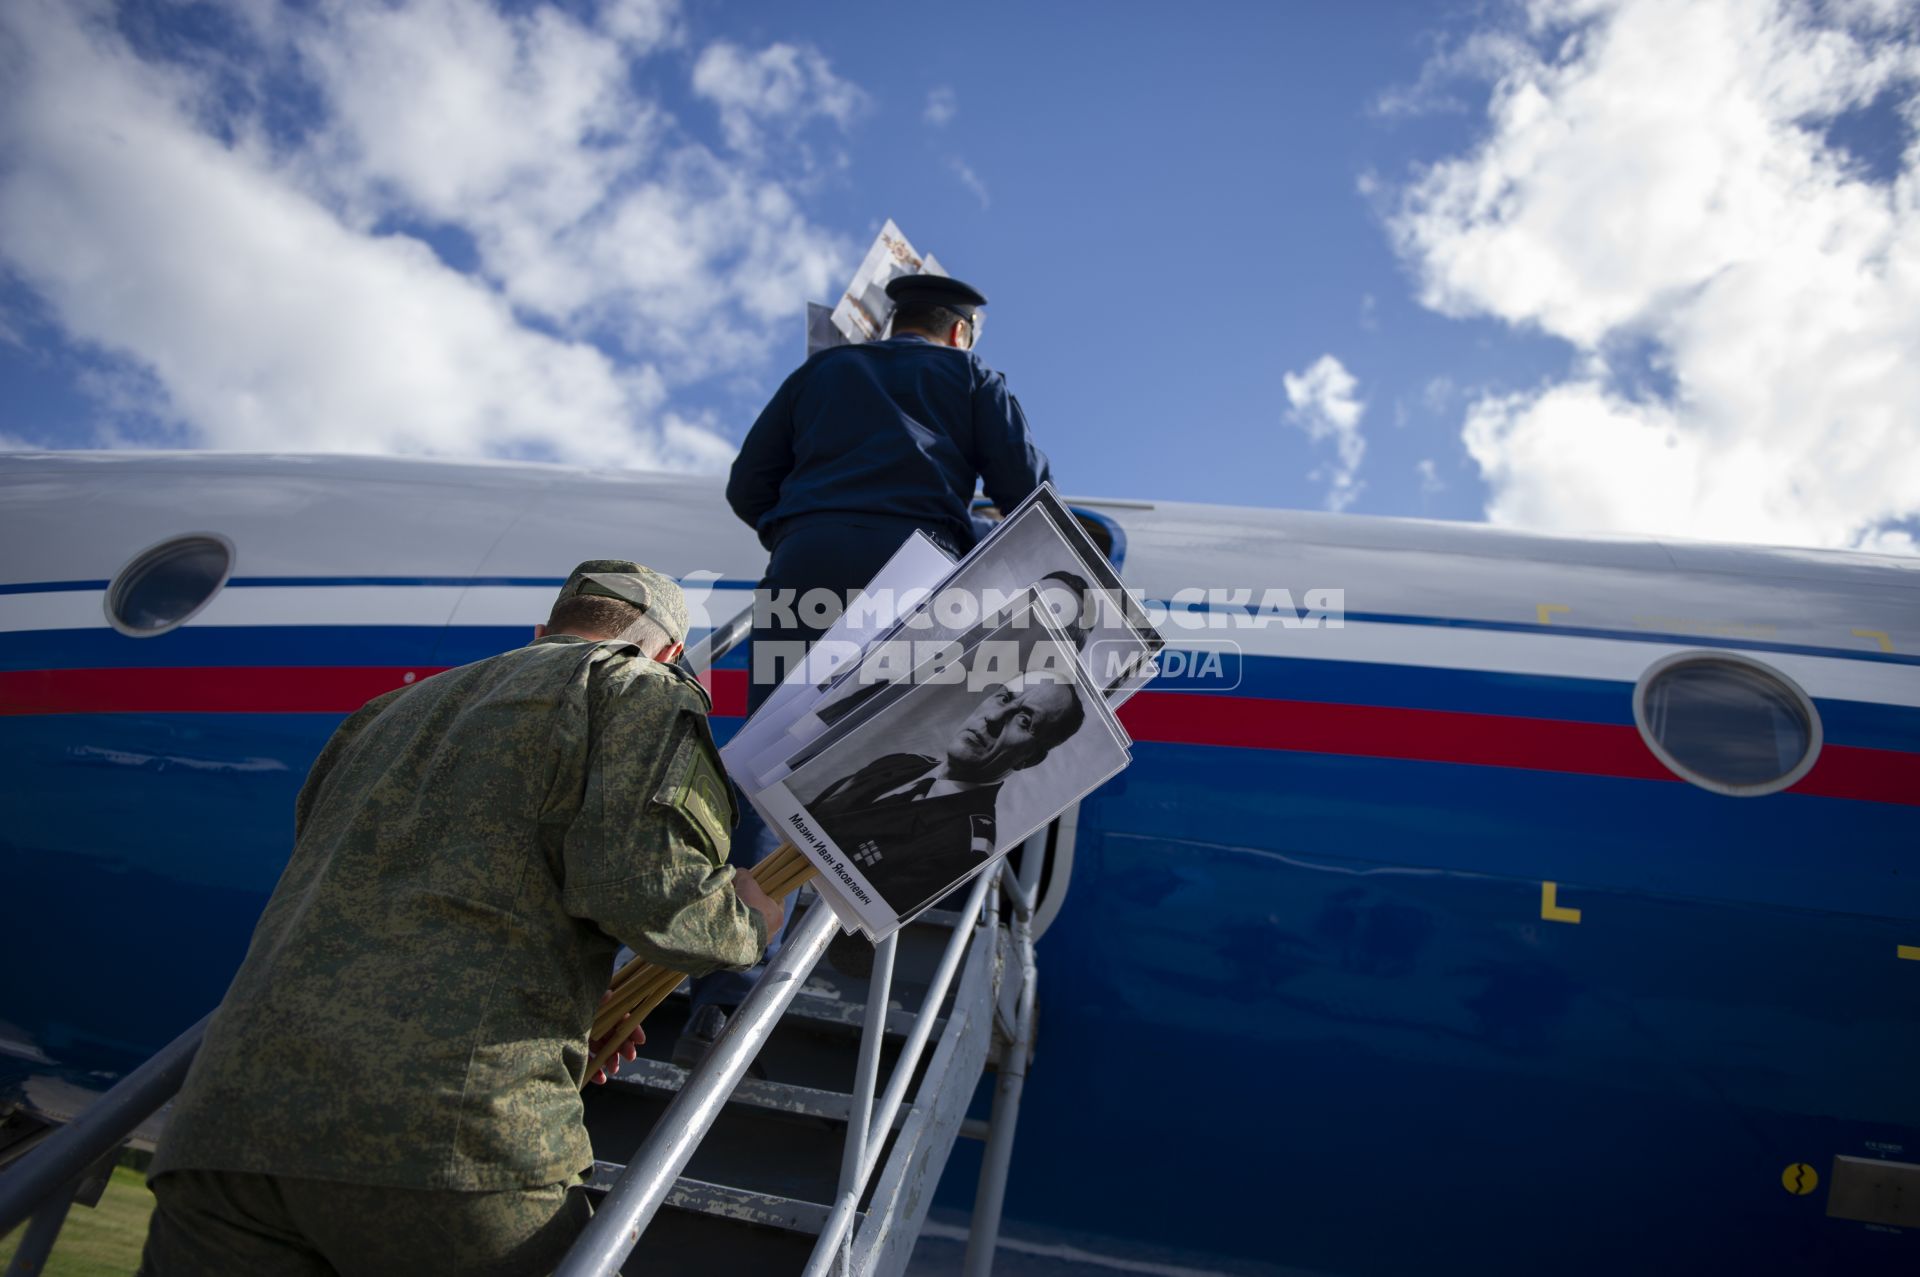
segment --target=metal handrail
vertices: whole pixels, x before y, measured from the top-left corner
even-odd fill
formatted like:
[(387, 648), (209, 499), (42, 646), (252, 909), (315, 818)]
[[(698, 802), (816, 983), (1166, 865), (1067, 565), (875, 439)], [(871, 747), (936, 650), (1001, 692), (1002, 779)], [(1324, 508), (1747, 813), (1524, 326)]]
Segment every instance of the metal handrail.
[(76, 1180), (93, 1163), (127, 1139), (139, 1125), (177, 1092), (200, 1046), (211, 1011), (21, 1159), (0, 1178), (0, 1237), (7, 1233)]
[(840, 1257), (839, 1251), (853, 1221), (861, 1195), (879, 1163), (880, 1156), (932, 1030), (933, 1024), (980, 916), (988, 889), (998, 881), (1000, 866), (995, 865), (976, 880), (954, 926), (954, 932), (930, 982), (913, 1028), (897, 1055), (885, 1097), (869, 1119), (869, 1139), (859, 1151), (855, 1181), (843, 1191), (815, 1247), (803, 1277), (824, 1277)]
[(995, 935), (1001, 922), (997, 903), (1004, 894), (1011, 908), (1010, 935), (1021, 980), (1009, 1050), (995, 1098), (994, 1118), (983, 1135), (988, 1140), (966, 1260), (968, 1277), (989, 1271), (997, 1240), (1013, 1134), (1034, 1027), (1037, 974), (1032, 929), (1046, 834), (1043, 829), (1029, 845), (1017, 878), (1003, 863), (990, 868), (975, 885), (960, 914), (909, 1037), (896, 1060), (880, 1111), (874, 1110), (879, 1055), (890, 996), (895, 936), (880, 945), (870, 979), (860, 1056), (834, 1209), (821, 1233), (804, 1274), (808, 1277), (854, 1272), (854, 1252), (858, 1204), (880, 1167), (885, 1143), (961, 957), (982, 918), (986, 935)]
[(639, 1239), (762, 1046), (826, 948), (839, 922), (825, 902), (816, 901), (726, 1024), (712, 1048), (671, 1101), (555, 1273), (555, 1277), (604, 1277), (617, 1271)]
[(750, 637), (753, 625), (753, 609), (750, 605), (725, 623), (712, 630), (687, 649), (682, 659), (692, 672), (699, 673), (709, 669), (711, 665)]
[(849, 1123), (843, 1143), (842, 1168), (835, 1199), (863, 1187), (861, 1176), (861, 1155), (866, 1145), (890, 1005), (898, 938), (896, 931), (877, 946), (869, 983), (856, 1075), (855, 1089), (850, 1099)]
[[(623, 1265), (751, 1063), (822, 954), (839, 921), (822, 901), (816, 903), (729, 1020), (715, 1044), (666, 1108), (556, 1272), (554, 1277), (607, 1277)], [(835, 1259), (862, 1192), (878, 1164), (880, 1154), (973, 929), (988, 889), (999, 877), (996, 866), (976, 883), (927, 991), (919, 1018), (898, 1056), (886, 1096), (876, 1111), (872, 1106), (878, 1071), (878, 1044), (884, 1033), (886, 1002), (870, 999), (862, 1052), (860, 1093), (853, 1097), (842, 1197), (817, 1245), (808, 1273), (822, 1272)], [(875, 970), (883, 993), (892, 971), (890, 936)]]
[(974, 1214), (963, 1264), (963, 1277), (989, 1277), (997, 1244), (1010, 1165), (1014, 1129), (1032, 1047), (1036, 1016), (1037, 966), (1033, 934), (1034, 914), (1044, 856), (1029, 854), (1023, 858), (1017, 883), (1007, 884), (1006, 892), (1013, 907), (1012, 940), (1022, 976), (1011, 1038), (999, 1069), (992, 1112), (975, 1197)]
[[(65, 1189), (96, 1160), (121, 1143), (177, 1093), (202, 1042), (212, 1011), (99, 1097), (78, 1116), (43, 1141), (0, 1176), (0, 1237), (4, 1235)], [(754, 611), (750, 606), (702, 638), (681, 659), (698, 674), (750, 636)]]
[[(984, 913), (993, 932), (999, 920), (992, 903), (1003, 893), (1012, 905), (1015, 944), (1023, 980), (1011, 1059), (1018, 1059), (996, 1100), (996, 1113), (1016, 1110), (1033, 1026), (1035, 976), (1031, 928), (1041, 857), (1027, 856), (1018, 881), (996, 864), (976, 880), (924, 995), (919, 1014), (896, 1059), (884, 1099), (875, 1107), (881, 1045), (884, 1039), (897, 936), (880, 944), (871, 978), (836, 1203), (805, 1271), (809, 1277), (827, 1273), (850, 1258), (858, 1203), (879, 1167), (887, 1138), (930, 1039), (937, 1015)], [(823, 952), (837, 919), (819, 902), (769, 966), (709, 1052), (658, 1119), (554, 1277), (609, 1277), (627, 1260), (739, 1082)], [(1010, 1121), (996, 1124), (983, 1170), (987, 1228), (969, 1254), (969, 1263), (991, 1262), (1013, 1133)]]

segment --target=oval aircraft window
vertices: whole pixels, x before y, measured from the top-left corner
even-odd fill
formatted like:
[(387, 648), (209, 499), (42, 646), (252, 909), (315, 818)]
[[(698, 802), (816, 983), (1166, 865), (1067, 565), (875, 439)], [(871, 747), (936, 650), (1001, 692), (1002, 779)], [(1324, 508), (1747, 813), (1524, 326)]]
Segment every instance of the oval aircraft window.
[(1807, 694), (1786, 676), (1757, 661), (1728, 653), (1691, 652), (1672, 655), (1653, 665), (1636, 685), (1633, 702), (1636, 726), (1660, 761), (1681, 778), (1710, 791), (1731, 796), (1759, 796), (1784, 789), (1801, 779), (1813, 765), (1822, 742), (1819, 714)]
[(165, 633), (184, 623), (207, 605), (229, 579), (234, 550), (225, 539), (211, 534), (195, 534), (170, 539), (139, 554), (114, 580), (106, 593), (105, 606), (109, 622), (120, 632), (136, 637), (150, 637)]

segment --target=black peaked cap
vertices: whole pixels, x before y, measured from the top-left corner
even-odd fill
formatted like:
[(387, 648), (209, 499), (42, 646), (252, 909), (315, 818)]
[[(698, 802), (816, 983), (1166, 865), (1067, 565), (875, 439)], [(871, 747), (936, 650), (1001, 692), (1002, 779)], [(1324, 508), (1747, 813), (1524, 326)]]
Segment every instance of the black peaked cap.
[(886, 285), (885, 293), (897, 306), (942, 307), (963, 314), (970, 314), (973, 309), (987, 304), (987, 298), (976, 289), (960, 280), (945, 276), (930, 274), (913, 274), (896, 277)]

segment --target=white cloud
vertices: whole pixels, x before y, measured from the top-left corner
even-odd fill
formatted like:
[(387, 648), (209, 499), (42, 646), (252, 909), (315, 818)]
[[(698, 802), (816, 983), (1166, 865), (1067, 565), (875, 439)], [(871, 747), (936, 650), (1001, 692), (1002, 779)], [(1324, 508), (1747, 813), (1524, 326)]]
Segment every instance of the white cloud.
[[(339, 106), (330, 130), (307, 162), (316, 184), (345, 190), (350, 204), (383, 211), (396, 205), (427, 221), (460, 225), (471, 233), (484, 268), (514, 304), (557, 324), (591, 331), (620, 350), (650, 354), (680, 377), (705, 375), (759, 349), (759, 325), (792, 315), (806, 297), (827, 294), (846, 267), (848, 245), (807, 221), (786, 185), (754, 165), (725, 161), (704, 148), (671, 142), (675, 121), (633, 89), (624, 47), (546, 8), (514, 20), (447, 0), (422, 0), (414, 10), (349, 8), (340, 23), (306, 34), (302, 48)], [(784, 64), (786, 46), (773, 46), (774, 63)], [(728, 57), (754, 61), (730, 46)]]
[(1463, 81), (1497, 79), (1516, 58), (1526, 56), (1527, 46), (1516, 34), (1497, 30), (1477, 32), (1454, 45), (1445, 46), (1425, 63), (1415, 85), (1391, 88), (1379, 96), (1370, 107), (1373, 115), (1386, 119), (1466, 112), (1470, 106), (1459, 90)]
[(642, 54), (677, 43), (682, 35), (678, 25), (677, 0), (606, 0), (601, 9), (600, 25), (607, 33), (620, 40), (630, 54)]
[(1445, 490), (1446, 484), (1438, 476), (1436, 462), (1432, 459), (1423, 459), (1416, 463), (1416, 470), (1420, 478), (1420, 489), (1423, 494), (1434, 494)]
[(622, 45), (552, 9), (535, 9), (515, 19), (459, 0), (416, 0), (401, 7), (337, 4), (325, 21), (294, 26), (293, 41), (326, 95), (331, 110), (318, 145), (302, 157), (316, 179), (331, 176), (374, 217), (391, 201), (434, 220), (457, 220), (478, 205), (491, 220), (509, 211), (548, 227), (570, 223), (590, 211), (613, 180), (658, 149), (662, 122), (656, 107), (637, 96), (627, 83), (628, 62)]
[[(1489, 518), (1539, 527), (1647, 532), (1816, 545), (1901, 544), (1877, 532), (1920, 511), (1920, 217), (1920, 145), (1913, 132), (1920, 67), (1912, 4), (1871, 4), (1857, 26), (1797, 4), (1709, 0), (1682, 6), (1651, 0), (1536, 1), (1527, 11), (1528, 36), (1482, 42), (1476, 54), (1498, 68), (1484, 138), (1472, 152), (1433, 165), (1406, 189), (1391, 224), (1397, 246), (1418, 272), (1422, 303), (1449, 316), (1486, 315), (1566, 339), (1578, 356), (1567, 378), (1524, 394), (1482, 395), (1468, 407), (1463, 438), (1490, 487)], [(1825, 140), (1828, 124), (1891, 93), (1909, 122), (1898, 175), (1879, 181)]]
[(1920, 540), (1914, 533), (1901, 529), (1880, 529), (1863, 539), (1856, 548), (1883, 554), (1920, 555)]
[(741, 152), (757, 152), (766, 128), (788, 136), (813, 117), (825, 117), (845, 128), (865, 106), (867, 96), (856, 86), (835, 76), (826, 58), (813, 48), (778, 43), (752, 54), (723, 39), (704, 49), (693, 70), (693, 90), (716, 104), (728, 144)]
[(930, 89), (923, 113), (923, 120), (932, 126), (943, 127), (952, 121), (957, 114), (957, 93), (952, 87), (943, 85)]
[(1336, 512), (1348, 508), (1364, 486), (1355, 479), (1367, 446), (1359, 428), (1366, 404), (1357, 397), (1358, 382), (1336, 357), (1325, 354), (1302, 372), (1284, 374), (1283, 384), (1290, 406), (1286, 418), (1317, 443), (1332, 441), (1337, 459), (1314, 471), (1310, 478), (1327, 481), (1326, 507)]
[[(674, 391), (696, 377), (757, 369), (806, 296), (823, 294), (846, 268), (851, 246), (810, 222), (786, 183), (762, 165), (725, 161), (697, 144), (641, 89), (638, 57), (680, 39), (674, 6), (661, 0), (619, 0), (583, 20), (543, 5), (509, 15), (451, 0), (365, 7), (340, 1), (312, 11), (245, 9), (264, 61), (298, 63), (321, 103), (295, 138), (230, 103), (207, 59), (165, 64), (134, 53), (103, 8), (29, 0), (0, 9), (0, 49), (12, 69), (0, 116), (0, 260), (36, 291), (61, 329), (111, 362), (99, 381), (103, 440), (154, 438), (220, 447), (551, 457), (586, 463), (716, 468), (733, 452), (709, 421), (676, 406)], [(447, 266), (426, 241), (443, 234), (471, 244), (476, 270)]]
[(991, 206), (990, 194), (984, 182), (966, 162), (958, 157), (951, 157), (948, 163), (949, 168), (964, 187), (977, 198), (983, 211)]

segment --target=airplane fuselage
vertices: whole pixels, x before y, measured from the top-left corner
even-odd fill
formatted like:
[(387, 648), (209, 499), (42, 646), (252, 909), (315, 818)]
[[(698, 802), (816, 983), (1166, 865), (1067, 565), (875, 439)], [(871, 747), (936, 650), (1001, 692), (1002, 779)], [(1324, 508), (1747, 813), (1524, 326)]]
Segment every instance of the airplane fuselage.
[[(1920, 1231), (1885, 1219), (1830, 1216), (1836, 1159), (1920, 1163), (1920, 569), (1875, 556), (1531, 536), (1487, 527), (1138, 502), (1069, 502), (1106, 526), (1127, 581), (1168, 610), (1169, 672), (1121, 713), (1136, 743), (1133, 767), (1082, 803), (1040, 945), (1040, 1037), (1016, 1149), (1008, 1215), (1086, 1234), (1322, 1272), (1915, 1271)], [(765, 554), (710, 480), (517, 466), (334, 458), (56, 455), (0, 459), (0, 897), (0, 1082), (14, 1098), (122, 1074), (217, 1002), (290, 850), (293, 797), (339, 719), (374, 694), (525, 642), (574, 561), (620, 555), (711, 586), (704, 607), (717, 622), (745, 607)], [(1812, 766), (1779, 793), (1735, 797), (1683, 780), (1646, 742), (1634, 690), (1657, 664), (1690, 653), (1745, 658), (1805, 691), (1819, 724)], [(109, 591), (142, 551), (196, 533), (231, 547), (230, 576), (203, 609), (169, 632), (138, 638), (108, 623)], [(745, 653), (714, 671), (717, 735), (730, 733), (745, 705)], [(963, 1145), (942, 1193), (964, 1204), (974, 1171)]]

